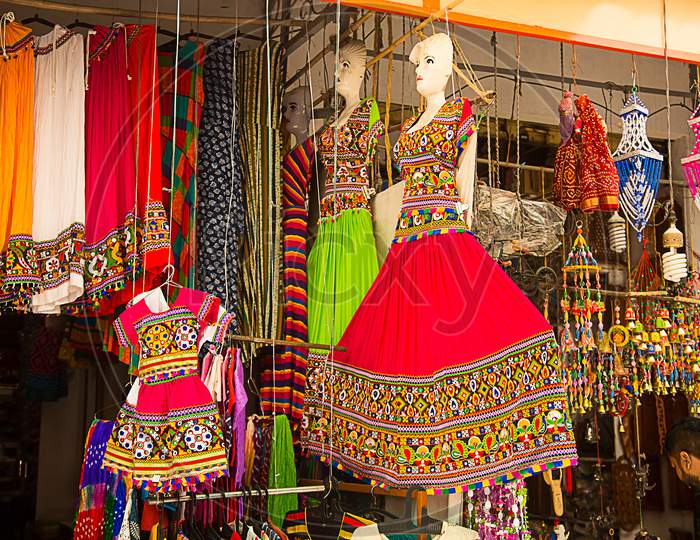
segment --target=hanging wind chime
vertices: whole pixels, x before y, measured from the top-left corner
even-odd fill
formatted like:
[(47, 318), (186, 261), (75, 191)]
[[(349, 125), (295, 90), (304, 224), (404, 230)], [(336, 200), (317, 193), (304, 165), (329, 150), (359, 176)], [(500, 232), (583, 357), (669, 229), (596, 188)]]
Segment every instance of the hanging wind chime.
[(700, 209), (700, 102), (691, 115), (688, 123), (694, 134), (695, 138), (695, 144), (691, 152), (688, 156), (681, 159), (682, 169), (694, 202), (696, 206)]
[(642, 240), (642, 231), (649, 221), (657, 195), (663, 160), (663, 156), (653, 148), (646, 134), (646, 125), (649, 113), (634, 88), (620, 112), (623, 123), (622, 139), (613, 156), (620, 180), (620, 204), (627, 220), (637, 233), (638, 241)]

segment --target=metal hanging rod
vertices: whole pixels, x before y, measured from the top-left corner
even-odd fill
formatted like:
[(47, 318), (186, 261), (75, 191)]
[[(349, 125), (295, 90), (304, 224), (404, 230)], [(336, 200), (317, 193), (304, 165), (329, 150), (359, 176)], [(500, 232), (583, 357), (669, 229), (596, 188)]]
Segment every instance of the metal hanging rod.
[[(559, 84), (563, 81), (566, 85), (573, 83), (573, 79), (567, 76), (563, 77), (551, 74), (531, 71), (521, 68), (520, 76), (523, 81), (550, 82)], [(611, 81), (607, 81), (603, 82), (578, 78), (577, 76), (576, 83), (579, 87), (584, 87), (625, 92), (631, 90), (631, 85), (621, 85)], [(641, 94), (651, 94), (665, 96), (666, 90), (663, 88), (640, 86), (637, 91)], [(486, 73), (492, 76), (494, 72), (493, 66), (478, 64), (471, 64), (471, 68), (476, 72)], [(692, 99), (696, 92), (676, 90), (671, 89), (669, 93), (670, 97), (687, 98)], [(511, 68), (497, 67), (497, 74), (499, 76), (514, 79), (516, 70)], [(408, 55), (393, 51), (391, 54), (393, 60), (398, 61), (408, 62)], [(370, 58), (375, 57), (379, 53), (374, 50), (368, 50), (367, 53)], [(455, 62), (460, 69), (466, 69), (465, 63)]]
[(323, 484), (316, 486), (302, 486), (283, 488), (274, 488), (267, 490), (253, 489), (249, 491), (245, 492), (241, 490), (237, 491), (217, 492), (206, 494), (187, 495), (173, 496), (161, 498), (159, 497), (146, 499), (146, 503), (150, 505), (157, 505), (171, 503), (181, 503), (188, 502), (192, 500), (203, 500), (222, 499), (237, 498), (251, 495), (256, 496), (292, 494), (301, 494), (321, 492), (327, 490)]
[(307, 349), (316, 349), (329, 351), (332, 350), (341, 352), (346, 350), (345, 347), (339, 346), (331, 346), (324, 344), (320, 344), (307, 342), (275, 339), (231, 334), (227, 337), (234, 341), (255, 343), (287, 347)]
[[(66, 3), (49, 0), (13, 0), (12, 5), (77, 14), (105, 15), (114, 17), (129, 18), (156, 19), (155, 11), (142, 11), (109, 7)], [(179, 20), (185, 22), (198, 22), (204, 24), (245, 25), (266, 26), (265, 18), (251, 18), (216, 16), (202, 16), (182, 14)], [(268, 23), (272, 26), (285, 26), (302, 27), (306, 24), (305, 21), (289, 19), (270, 19)], [(177, 15), (173, 13), (166, 13), (158, 12), (158, 19), (173, 21), (177, 20)]]

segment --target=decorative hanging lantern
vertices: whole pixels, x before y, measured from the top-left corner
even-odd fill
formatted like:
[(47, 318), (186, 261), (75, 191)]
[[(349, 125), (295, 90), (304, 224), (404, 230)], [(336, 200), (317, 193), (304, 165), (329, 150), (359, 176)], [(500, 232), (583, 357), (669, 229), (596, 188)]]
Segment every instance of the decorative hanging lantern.
[(609, 241), (609, 248), (615, 253), (621, 253), (625, 251), (626, 247), (626, 238), (625, 221), (616, 210), (607, 222)]
[(682, 168), (690, 191), (696, 206), (700, 209), (700, 103), (691, 115), (688, 123), (694, 134), (695, 138), (695, 144), (691, 152), (688, 156), (681, 159)]
[[(567, 346), (579, 348), (585, 352), (592, 348), (596, 347), (596, 340), (601, 341), (604, 333), (603, 328), (602, 315), (605, 310), (605, 305), (601, 298), (600, 287), (600, 267), (593, 255), (586, 240), (583, 235), (583, 225), (580, 221), (576, 223), (577, 235), (562, 269), (563, 273), (563, 286), (564, 290), (561, 305), (564, 316), (564, 330), (563, 343)], [(569, 276), (571, 274), (574, 291), (571, 299), (568, 294)], [(575, 326), (572, 334), (569, 321), (569, 314), (573, 315)], [(598, 319), (597, 330), (594, 336), (593, 325), (593, 319), (596, 314)], [(595, 294), (591, 286), (591, 271), (595, 277)]]
[(663, 160), (662, 155), (653, 148), (646, 134), (646, 123), (650, 113), (634, 90), (625, 103), (620, 113), (623, 121), (623, 130), (621, 142), (613, 154), (620, 181), (620, 204), (627, 220), (637, 233), (638, 240), (642, 240), (642, 232), (649, 220), (657, 195)]
[(682, 248), (683, 244), (683, 234), (676, 226), (676, 218), (675, 213), (672, 209), (669, 216), (670, 227), (663, 233), (663, 247), (670, 249), (662, 255), (662, 265), (664, 280), (677, 283), (688, 274), (686, 253), (682, 251), (678, 253), (677, 249)]

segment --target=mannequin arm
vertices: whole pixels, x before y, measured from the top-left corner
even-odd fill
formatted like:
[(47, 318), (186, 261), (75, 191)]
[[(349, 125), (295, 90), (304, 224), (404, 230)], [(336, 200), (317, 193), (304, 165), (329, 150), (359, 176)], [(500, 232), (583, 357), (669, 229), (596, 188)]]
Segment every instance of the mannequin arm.
[(476, 169), (475, 164), (476, 142), (476, 133), (469, 138), (467, 146), (460, 156), (456, 173), (455, 184), (461, 201), (464, 208), (463, 216), (467, 227), (471, 230), (473, 215), (474, 192)]

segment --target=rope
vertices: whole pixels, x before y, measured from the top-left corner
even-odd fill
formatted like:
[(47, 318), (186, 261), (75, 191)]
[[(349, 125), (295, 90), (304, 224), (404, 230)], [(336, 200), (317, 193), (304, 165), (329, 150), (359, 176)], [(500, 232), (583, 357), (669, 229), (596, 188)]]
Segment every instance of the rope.
[(500, 133), (498, 107), (498, 92), (497, 88), (498, 80), (497, 57), (497, 43), (496, 32), (493, 32), (491, 40), (491, 44), (493, 48), (493, 86), (496, 97), (494, 101), (495, 138), (495, 166), (494, 175), (495, 187), (500, 188)]
[[(387, 75), (386, 88), (385, 111), (385, 135), (386, 167), (388, 186), (392, 186), (393, 184), (390, 155), (391, 147), (389, 132), (391, 103), (391, 93), (393, 74), (393, 55), (389, 55), (387, 61)], [(393, 27), (391, 17), (388, 17), (388, 36), (389, 42), (393, 42)]]
[(671, 143), (671, 115), (670, 94), (669, 71), (668, 46), (667, 37), (667, 1), (663, 0), (663, 34), (664, 50), (665, 76), (666, 90), (665, 88), (667, 121), (667, 132), (668, 174), (670, 189), (671, 212), (675, 203), (674, 194), (674, 188), (672, 162)]
[[(405, 60), (401, 62), (401, 125), (403, 125), (404, 119), (404, 99), (405, 78), (405, 70), (406, 64)], [(405, 58), (406, 56), (406, 41), (404, 41), (402, 45), (402, 57)], [(403, 17), (402, 20), (403, 27), (402, 28), (404, 35), (406, 32), (406, 26), (407, 22), (405, 17)], [(385, 128), (388, 132), (390, 126), (386, 125)]]
[(563, 42), (561, 43), (560, 44), (560, 77), (561, 91), (563, 95), (564, 93), (564, 46)]
[[(268, 145), (273, 140), (272, 124), (272, 84), (270, 29), (270, 0), (266, 0), (265, 5), (265, 25), (266, 47), (267, 75), (267, 113)], [(273, 419), (277, 412), (276, 399), (276, 346), (273, 340), (272, 347), (272, 376), (273, 390), (272, 394), (273, 402)], [(277, 335), (277, 329), (278, 317), (272, 316), (272, 324), (270, 328), (271, 333), (270, 338), (274, 340)], [(275, 458), (274, 462), (275, 466), (273, 472), (275, 480), (273, 485), (276, 485), (277, 479), (280, 475), (279, 468), (279, 460)], [(272, 447), (275, 448), (277, 439), (277, 430), (273, 424), (272, 439)], [(269, 231), (273, 231), (273, 212), (269, 212)], [(235, 71), (235, 44), (233, 48), (234, 64), (234, 73)], [(234, 114), (234, 124), (236, 114)], [(269, 279), (273, 279), (272, 275)]]
[[(197, 225), (197, 215), (198, 193), (197, 185), (198, 157), (199, 121), (198, 120), (196, 126), (197, 136), (193, 139), (194, 155), (194, 171), (193, 178), (194, 184), (192, 213), (193, 211), (192, 233), (195, 243), (195, 253), (196, 251)], [(192, 273), (192, 283), (189, 283), (189, 275), (186, 282), (193, 287), (196, 282), (197, 274), (196, 255)], [(195, 119), (200, 119), (199, 101), (195, 89), (195, 97), (194, 101)], [(199, 0), (197, 6), (197, 29), (198, 37), (200, 31)], [(236, 25), (236, 33), (238, 29), (238, 25)], [(194, 66), (199, 66), (195, 62)], [(198, 50), (195, 50), (195, 56)], [(192, 256), (192, 250), (189, 255)]]
[(576, 91), (578, 89), (577, 84), (576, 77), (578, 64), (577, 59), (575, 45), (572, 44), (572, 55), (571, 59), (572, 73), (572, 81), (573, 87)]
[[(172, 187), (174, 183), (175, 167), (175, 159), (176, 137), (175, 120), (177, 112), (176, 106), (177, 102), (179, 59), (179, 51), (180, 27), (181, 19), (180, 14), (181, 0), (177, 0), (176, 19), (176, 32), (174, 68), (173, 91), (173, 106), (172, 117), (173, 119), (171, 165), (170, 184), (170, 196), (169, 231), (172, 231), (173, 215), (172, 211), (174, 199), (174, 191)], [(172, 249), (168, 249), (168, 268), (172, 263)], [(170, 280), (167, 281), (166, 288), (166, 297), (170, 298)]]
[[(229, 296), (228, 257), (229, 233), (233, 201), (234, 183), (234, 175), (232, 171), (231, 179), (225, 231), (224, 246), (224, 265), (225, 287), (225, 297), (224, 306), (228, 311), (230, 294)], [(238, 28), (236, 24), (234, 32), (234, 41), (232, 49), (232, 75), (231, 84), (233, 99), (233, 108), (231, 122), (231, 137), (234, 137), (237, 132), (237, 78), (236, 51)], [(229, 143), (229, 155), (232, 165), (235, 161), (233, 143), (233, 139)], [(238, 11), (238, 4), (236, 4), (236, 15)]]
[[(520, 36), (516, 34), (516, 65), (515, 92), (514, 96), (516, 112), (516, 162), (517, 166), (514, 171), (516, 183), (516, 198), (518, 202), (519, 210), (519, 225), (520, 247), (522, 250), (523, 230), (524, 226), (523, 207), (523, 203), (521, 197), (521, 179), (520, 156), (520, 84), (521, 80), (520, 67)], [(522, 272), (523, 256), (518, 257), (520, 273)]]
[[(338, 115), (338, 96), (337, 83), (334, 86), (334, 116), (336, 119), (334, 129), (333, 174), (333, 215), (336, 216), (337, 210), (336, 205), (337, 199), (336, 195), (337, 171), (338, 164), (337, 162), (338, 140), (339, 130), (337, 121)], [(329, 358), (332, 358), (334, 354), (335, 338), (335, 324), (336, 304), (335, 300), (336, 284), (337, 280), (333, 279), (333, 301), (331, 313), (330, 340), (330, 350), (324, 361), (324, 379), (328, 373)], [(332, 434), (334, 418), (333, 390), (331, 385), (329, 429), (328, 436), (330, 438), (329, 453), (329, 486), (332, 485), (333, 473), (333, 445)], [(340, 0), (336, 0), (336, 28), (340, 29)], [(339, 64), (339, 57), (340, 45), (339, 40), (336, 40), (335, 47), (335, 69)], [(326, 403), (326, 390), (329, 385), (323, 384), (322, 403)], [(336, 247), (335, 238), (337, 227), (332, 227), (332, 245)], [(333, 381), (334, 361), (330, 360), (331, 375), (330, 380)], [(333, 267), (332, 271), (334, 276), (336, 271), (336, 258), (333, 258)]]
[[(640, 438), (639, 405), (635, 398), (635, 435), (637, 451), (637, 467), (641, 469), (642, 458)], [(643, 502), (643, 493), (642, 496), (638, 497), (639, 505), (640, 529), (644, 530), (644, 522), (642, 500)]]

